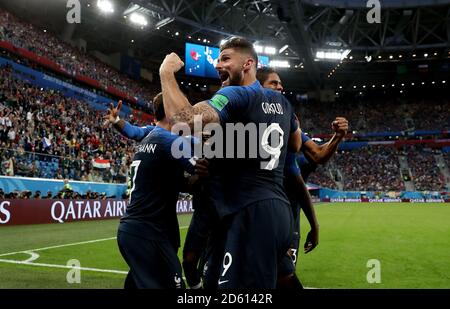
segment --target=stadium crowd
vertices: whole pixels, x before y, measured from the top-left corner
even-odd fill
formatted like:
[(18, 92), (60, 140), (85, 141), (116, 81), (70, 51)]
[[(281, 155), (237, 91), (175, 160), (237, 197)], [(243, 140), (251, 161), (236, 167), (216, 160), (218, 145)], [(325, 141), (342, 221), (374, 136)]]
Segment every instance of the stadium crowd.
[[(337, 182), (342, 181), (344, 190), (357, 191), (400, 191), (405, 189), (404, 183), (401, 178), (398, 155), (407, 155), (408, 165), (412, 173), (412, 180), (417, 191), (437, 191), (446, 190), (446, 183), (443, 175), (439, 169), (434, 155), (439, 155), (442, 151), (436, 150), (424, 149), (420, 147), (409, 146), (406, 148), (398, 150), (392, 147), (380, 146), (369, 146), (371, 147), (358, 149), (350, 151), (343, 151), (337, 152), (331, 163), (322, 168), (318, 168), (315, 173), (311, 174), (309, 182), (335, 189), (337, 188)], [(447, 160), (447, 167), (450, 163), (449, 154), (444, 154), (444, 159)], [(336, 172), (336, 168), (342, 173), (342, 180)]]
[[(302, 120), (302, 129), (311, 134), (320, 134), (329, 131), (329, 124), (337, 114), (347, 118), (352, 125), (352, 130), (359, 133), (366, 132), (393, 132), (409, 130), (450, 130), (450, 117), (446, 111), (450, 110), (450, 102), (448, 98), (424, 100), (419, 98), (415, 101), (396, 99), (357, 99), (347, 102), (340, 101), (317, 104), (303, 104), (299, 106), (299, 114), (309, 116)], [(158, 87), (145, 81), (136, 81), (108, 66), (92, 56), (62, 41), (48, 31), (44, 31), (20, 20), (13, 15), (0, 9), (0, 40), (6, 40), (17, 46), (27, 49), (40, 55), (45, 56), (57, 63), (66, 71), (73, 75), (78, 74), (90, 77), (98, 81), (105, 87), (112, 86), (132, 96), (140, 98), (147, 102), (147, 108), (151, 108), (151, 100), (158, 91)], [(189, 90), (189, 97), (205, 98), (201, 92)]]
[(407, 151), (408, 164), (411, 169), (416, 190), (423, 191), (436, 191), (445, 190), (446, 185), (442, 174), (440, 171), (434, 156), (436, 152), (430, 151), (432, 150), (421, 149), (417, 147), (410, 147)]
[[(88, 103), (66, 97), (57, 92), (38, 88), (13, 76), (10, 67), (1, 67), (0, 74), (0, 174), (4, 175), (81, 180), (85, 181), (125, 183), (133, 152), (133, 143), (121, 137), (110, 128), (103, 128), (101, 120), (101, 113), (89, 107)], [(337, 188), (336, 181), (340, 181), (335, 168), (339, 169), (343, 178), (345, 190), (404, 190), (404, 184), (400, 177), (398, 159), (396, 149), (380, 146), (336, 153), (334, 160), (336, 168), (320, 167), (310, 177), (309, 182), (332, 188)], [(417, 190), (445, 190), (445, 184), (433, 156), (421, 150), (409, 147), (407, 151), (410, 156), (408, 161), (413, 173), (413, 179)], [(110, 160), (110, 168), (95, 168), (95, 159)], [(77, 118), (77, 122), (71, 121)]]
[(448, 150), (448, 151), (444, 153), (444, 160), (448, 168), (450, 169), (450, 150)]
[(326, 166), (319, 165), (316, 170), (312, 173), (310, 175), (308, 179), (308, 182), (332, 189), (336, 189), (338, 188), (335, 181), (332, 179), (332, 175), (330, 169), (328, 168), (329, 164), (325, 165)]
[(8, 41), (17, 47), (23, 48), (35, 53), (40, 56), (45, 56), (56, 63), (65, 71), (74, 76), (78, 74), (89, 77), (99, 82), (106, 89), (109, 85), (131, 96), (142, 100), (146, 102), (147, 111), (151, 111), (151, 101), (156, 92), (156, 86), (148, 82), (132, 80), (126, 75), (119, 72), (115, 69), (110, 67), (86, 53), (66, 43), (47, 31), (42, 30), (20, 20), (13, 15), (1, 9), (0, 10), (0, 40)]
[(379, 100), (369, 99), (362, 101), (357, 100), (345, 102), (325, 102), (318, 104), (301, 104), (299, 108), (300, 115), (308, 115), (302, 122), (302, 127), (304, 131), (313, 135), (329, 132), (329, 127), (335, 116), (339, 114), (347, 119), (351, 125), (351, 130), (357, 133), (384, 132), (396, 132), (412, 130), (450, 130), (450, 116), (448, 112), (450, 109), (450, 101), (447, 97), (439, 100), (434, 99), (426, 100), (419, 99), (404, 101), (398, 99), (394, 100), (378, 99)]
[(391, 190), (399, 191), (404, 189), (404, 184), (400, 177), (399, 162), (394, 149), (388, 147), (378, 146), (370, 146), (372, 147), (358, 149), (350, 151), (344, 151), (336, 154), (335, 161), (337, 166), (343, 174), (344, 186), (344, 190), (390, 191)]
[[(108, 182), (125, 182), (128, 168), (133, 152), (133, 143), (121, 137), (110, 128), (102, 128), (102, 113), (93, 109), (85, 102), (66, 97), (57, 92), (35, 87), (13, 76), (10, 68), (3, 66), (0, 70), (0, 143), (1, 175), (12, 175), (61, 179), (67, 178), (77, 180)], [(110, 168), (95, 168), (95, 160), (110, 160)]]

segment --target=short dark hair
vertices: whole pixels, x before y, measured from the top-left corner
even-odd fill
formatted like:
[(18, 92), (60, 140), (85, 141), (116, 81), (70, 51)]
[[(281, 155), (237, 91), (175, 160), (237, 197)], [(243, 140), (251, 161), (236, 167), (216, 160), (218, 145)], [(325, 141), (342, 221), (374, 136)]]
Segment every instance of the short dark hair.
[(264, 84), (268, 78), (269, 75), (273, 73), (279, 74), (272, 68), (270, 67), (262, 67), (257, 70), (256, 75), (257, 80), (261, 83), (259, 84)]
[(258, 57), (256, 52), (251, 42), (243, 38), (239, 37), (231, 37), (231, 38), (227, 40), (222, 44), (220, 46), (220, 52), (221, 52), (226, 49), (236, 49), (240, 51), (245, 53), (255, 60), (255, 66), (257, 69), (258, 61)]
[(163, 101), (163, 97), (162, 92), (160, 92), (153, 98), (153, 102), (155, 115), (156, 120), (159, 121), (163, 120), (166, 116), (165, 113)]

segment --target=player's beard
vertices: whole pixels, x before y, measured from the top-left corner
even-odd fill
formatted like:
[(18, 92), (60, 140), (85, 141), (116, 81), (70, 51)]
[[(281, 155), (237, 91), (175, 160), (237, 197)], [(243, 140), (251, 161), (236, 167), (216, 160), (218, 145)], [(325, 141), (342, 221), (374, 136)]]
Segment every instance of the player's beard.
[(241, 84), (243, 80), (243, 71), (236, 71), (234, 72), (230, 72), (229, 77), (229, 86), (241, 86)]

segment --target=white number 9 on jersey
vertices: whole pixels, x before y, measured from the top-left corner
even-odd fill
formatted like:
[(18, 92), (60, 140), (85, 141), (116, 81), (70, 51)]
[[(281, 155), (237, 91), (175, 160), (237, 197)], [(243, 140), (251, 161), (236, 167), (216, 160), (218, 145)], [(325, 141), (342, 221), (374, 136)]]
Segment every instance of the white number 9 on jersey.
[[(267, 170), (271, 170), (275, 169), (278, 165), (281, 152), (281, 148), (283, 147), (284, 141), (283, 136), (284, 138), (284, 133), (279, 124), (277, 123), (272, 123), (265, 129), (262, 135), (261, 142), (261, 146), (263, 150), (269, 154), (271, 158), (269, 162), (265, 161), (261, 161), (261, 168)], [(269, 138), (274, 131), (279, 132), (279, 139), (277, 147), (273, 147), (269, 143)]]

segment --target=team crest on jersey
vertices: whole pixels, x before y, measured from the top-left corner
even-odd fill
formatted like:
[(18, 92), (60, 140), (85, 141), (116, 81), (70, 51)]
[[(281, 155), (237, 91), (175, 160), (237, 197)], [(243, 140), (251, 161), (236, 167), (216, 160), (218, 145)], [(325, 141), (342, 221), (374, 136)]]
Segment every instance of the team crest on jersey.
[(217, 94), (213, 96), (213, 97), (210, 101), (211, 105), (213, 106), (220, 111), (230, 102), (226, 96), (219, 94)]

